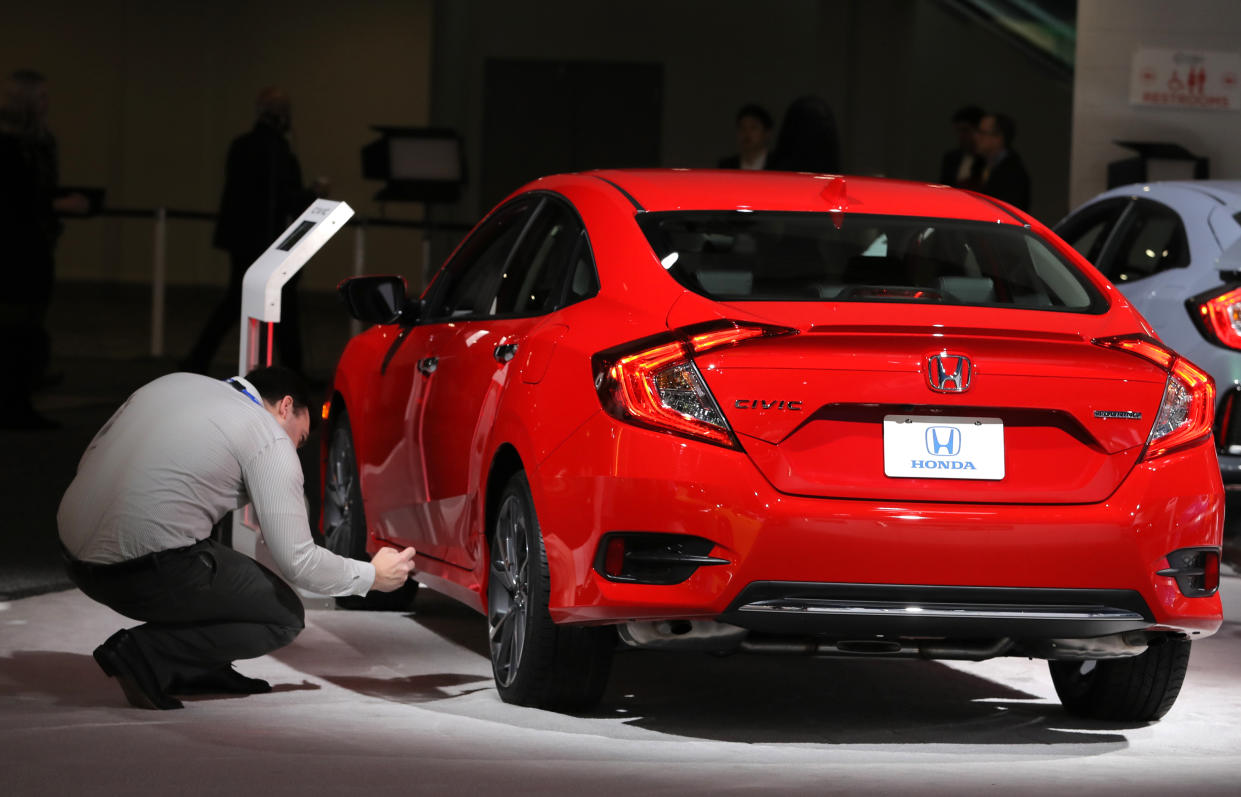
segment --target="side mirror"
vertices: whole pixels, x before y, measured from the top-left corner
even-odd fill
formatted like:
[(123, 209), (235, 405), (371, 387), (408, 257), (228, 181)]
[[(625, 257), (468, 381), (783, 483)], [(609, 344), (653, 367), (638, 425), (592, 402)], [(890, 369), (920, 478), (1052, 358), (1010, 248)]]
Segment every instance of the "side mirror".
[(365, 323), (385, 325), (403, 320), (411, 322), (417, 319), (406, 316), (417, 315), (407, 296), (407, 283), (403, 277), (394, 275), (351, 277), (342, 281), (337, 289), (352, 317)]

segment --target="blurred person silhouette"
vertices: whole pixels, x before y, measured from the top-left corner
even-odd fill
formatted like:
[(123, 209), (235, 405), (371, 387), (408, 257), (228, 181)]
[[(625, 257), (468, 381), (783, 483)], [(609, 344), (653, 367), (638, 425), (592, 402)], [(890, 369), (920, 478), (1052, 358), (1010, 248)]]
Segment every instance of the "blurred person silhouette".
[[(230, 276), (226, 292), (210, 316), (190, 352), (178, 365), (180, 370), (206, 374), (222, 340), (240, 320), (243, 280), (247, 269), (315, 198), (326, 194), (326, 185), (318, 180), (311, 189), (304, 186), (300, 164), (289, 142), (292, 109), (289, 97), (277, 87), (262, 88), (256, 100), (256, 122), (251, 130), (232, 141), (227, 156), (225, 181), (212, 244), (230, 254)], [(275, 328), (275, 342), (281, 364), (299, 373), (304, 372), (297, 287), (301, 276), (300, 272), (286, 283), (282, 292), (281, 321)]]
[(1020, 157), (1011, 147), (1016, 134), (1016, 123), (1008, 116), (1001, 114), (985, 114), (980, 121), (976, 135), (976, 153), (983, 159), (984, 164), (979, 191), (1007, 202), (1024, 211), (1028, 211), (1031, 191), (1030, 179)]
[(970, 105), (958, 109), (951, 118), (951, 125), (957, 140), (957, 146), (945, 152), (941, 161), (939, 183), (955, 187), (977, 189), (981, 184), (981, 177), (984, 166), (983, 159), (976, 154), (976, 135), (979, 123), (985, 112), (978, 106)]
[(807, 95), (797, 99), (787, 109), (777, 136), (775, 147), (768, 161), (767, 168), (771, 170), (800, 171), (824, 173), (839, 173), (841, 169), (838, 134), (834, 115), (826, 101), (818, 96)]
[(719, 168), (751, 170), (762, 170), (766, 167), (769, 151), (770, 137), (773, 124), (770, 114), (758, 104), (750, 103), (739, 109), (735, 117), (736, 127), (737, 154), (721, 159), (718, 163)]
[(90, 207), (87, 198), (78, 193), (58, 196), (59, 167), (57, 142), (46, 124), (50, 103), (46, 78), (39, 72), (22, 68), (10, 74), (3, 84), (0, 100), (0, 239), (4, 247), (0, 287), (0, 366), (4, 371), (0, 392), (0, 429), (54, 429), (60, 425), (36, 412), (30, 397), (45, 377), (52, 347), (45, 322), (54, 284), (54, 248), (62, 227), (57, 214), (85, 214)]

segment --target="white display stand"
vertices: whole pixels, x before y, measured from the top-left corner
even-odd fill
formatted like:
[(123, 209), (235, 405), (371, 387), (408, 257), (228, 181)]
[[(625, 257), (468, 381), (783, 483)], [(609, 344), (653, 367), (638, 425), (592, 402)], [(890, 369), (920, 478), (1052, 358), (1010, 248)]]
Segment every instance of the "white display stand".
[[(239, 357), (239, 373), (243, 375), (254, 367), (271, 364), (271, 342), (274, 326), (281, 319), (281, 289), (305, 264), (355, 213), (346, 203), (319, 199), (309, 206), (246, 271), (243, 283)], [(268, 338), (266, 363), (259, 363), (260, 334)]]
[[(243, 282), (238, 373), (243, 376), (255, 367), (271, 364), (274, 326), (281, 318), (281, 291), (284, 286), (329, 239), (341, 229), (355, 213), (346, 203), (319, 199), (310, 205), (247, 270)], [(232, 544), (235, 549), (271, 567), (271, 563), (264, 547), (258, 545), (258, 524), (251, 506), (247, 505), (233, 514)], [(267, 338), (266, 357), (260, 363), (260, 343), (263, 337)]]

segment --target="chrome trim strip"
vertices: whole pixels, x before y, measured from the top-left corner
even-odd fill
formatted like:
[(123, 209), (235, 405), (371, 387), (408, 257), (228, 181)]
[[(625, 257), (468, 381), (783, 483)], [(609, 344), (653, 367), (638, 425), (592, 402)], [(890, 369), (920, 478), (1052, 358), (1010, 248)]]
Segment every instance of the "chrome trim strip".
[(739, 606), (739, 612), (758, 613), (794, 613), (886, 617), (920, 617), (966, 619), (1097, 620), (1144, 620), (1137, 612), (1107, 607), (1084, 608), (1024, 606), (1002, 607), (992, 606), (896, 605), (865, 604), (860, 605), (826, 601), (780, 601), (772, 600)]

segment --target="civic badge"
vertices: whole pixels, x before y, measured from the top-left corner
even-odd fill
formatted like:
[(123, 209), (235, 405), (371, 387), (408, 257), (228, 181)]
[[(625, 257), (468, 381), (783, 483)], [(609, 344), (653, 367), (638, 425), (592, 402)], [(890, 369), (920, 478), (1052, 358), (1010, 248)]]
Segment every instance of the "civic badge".
[(937, 392), (950, 393), (960, 393), (966, 391), (971, 383), (973, 368), (971, 362), (966, 356), (944, 353), (929, 356), (926, 360), (926, 375), (929, 387)]

